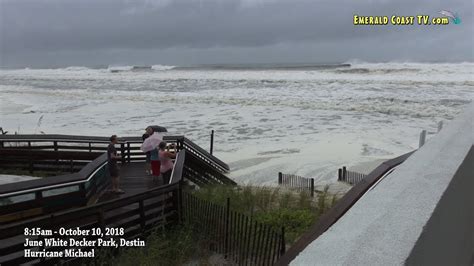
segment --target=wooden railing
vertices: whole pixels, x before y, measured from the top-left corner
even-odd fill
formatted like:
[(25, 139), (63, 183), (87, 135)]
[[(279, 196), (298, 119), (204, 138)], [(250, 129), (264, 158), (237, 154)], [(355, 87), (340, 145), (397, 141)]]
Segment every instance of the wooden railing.
[[(70, 152), (67, 156), (81, 156), (81, 154), (87, 153), (96, 156), (106, 151), (110, 140), (106, 137), (65, 135), (0, 135), (0, 151), (4, 150), (6, 152), (12, 150), (33, 150), (50, 151), (50, 153), (43, 153), (52, 159), (62, 158), (61, 152)], [(225, 173), (230, 170), (229, 166), (184, 136), (175, 136), (167, 135), (163, 137), (164, 141), (178, 145), (178, 149), (185, 149), (221, 172)], [(119, 139), (118, 150), (122, 156), (122, 162), (141, 161), (145, 159), (145, 155), (140, 149), (142, 142), (141, 137), (124, 137)], [(17, 153), (28, 162), (27, 169), (30, 167), (29, 153)], [(11, 163), (18, 160), (18, 156), (8, 162)]]
[(278, 174), (278, 182), (279, 186), (281, 186), (293, 189), (300, 191), (307, 191), (310, 193), (311, 197), (314, 197), (315, 188), (314, 187), (314, 178), (307, 178), (295, 175), (289, 174), (284, 174), (280, 172)]
[(109, 171), (107, 171), (107, 159), (106, 154), (103, 154), (76, 173), (21, 182), (5, 184), (0, 186), (0, 224), (3, 224), (27, 218), (70, 208), (83, 206), (96, 201), (101, 192), (107, 188), (110, 182)]
[[(107, 228), (123, 228), (123, 235), (119, 233), (119, 238), (130, 239), (146, 235), (153, 227), (179, 223), (180, 217), (181, 203), (182, 169), (185, 159), (185, 151), (180, 151), (177, 156), (171, 179), (171, 183), (142, 193), (89, 206), (43, 216), (16, 223), (0, 226), (0, 265), (16, 265), (24, 263), (33, 264), (40, 263), (50, 265), (55, 263), (74, 262), (82, 258), (32, 258), (24, 256), (25, 238), (32, 240), (40, 240), (44, 237), (32, 235), (25, 235), (25, 228), (39, 228), (53, 232), (51, 238), (65, 238), (57, 233), (62, 228), (68, 229), (73, 228), (85, 229), (100, 228), (103, 234)], [(84, 238), (95, 240), (99, 237), (89, 235)], [(73, 236), (72, 238), (79, 240), (85, 236)], [(45, 248), (46, 251), (58, 250), (58, 248)], [(87, 251), (88, 247), (80, 249)]]
[[(30, 240), (44, 240), (45, 236), (25, 235), (25, 228), (39, 228), (44, 232), (51, 229), (52, 235), (45, 238), (53, 238), (64, 239), (69, 242), (71, 238), (77, 240), (97, 240), (98, 236), (62, 236), (57, 233), (60, 229), (93, 230), (100, 229), (103, 234), (109, 228), (123, 229), (123, 233), (116, 236), (108, 236), (102, 238), (127, 239), (135, 239), (139, 237), (143, 240), (155, 228), (178, 224), (183, 222), (193, 225), (194, 229), (208, 236), (210, 241), (209, 248), (213, 251), (223, 254), (228, 261), (232, 261), (241, 265), (273, 265), (285, 251), (284, 228), (276, 229), (264, 224), (252, 220), (246, 216), (231, 210), (229, 199), (226, 206), (222, 206), (196, 198), (182, 189), (186, 175), (185, 167), (188, 153), (182, 149), (177, 155), (169, 184), (138, 194), (85, 207), (65, 211), (30, 219), (20, 222), (0, 226), (0, 265), (17, 265), (22, 263), (47, 265), (68, 263), (77, 264), (86, 263), (94, 259), (80, 258), (34, 258), (24, 256), (24, 250), (29, 248), (24, 246), (26, 237)], [(45, 251), (62, 251), (71, 247), (43, 247), (30, 249)], [(86, 252), (94, 248), (96, 253), (100, 250), (96, 247), (81, 247), (82, 251)]]
[[(0, 224), (19, 220), (60, 210), (82, 206), (95, 202), (108, 186), (110, 181), (105, 151), (109, 142), (108, 138), (101, 137), (55, 135), (5, 135), (0, 137), (0, 154), (8, 154), (9, 163), (16, 162), (26, 162), (26, 168), (30, 167), (32, 156), (44, 165), (48, 164), (52, 167), (62, 167), (55, 162), (62, 160), (64, 155), (66, 159), (74, 158), (75, 162), (80, 159), (89, 158), (94, 160), (88, 163), (78, 172), (70, 174), (8, 184), (0, 185)], [(228, 166), (183, 136), (165, 136), (164, 140), (176, 146), (177, 151), (184, 150), (187, 156), (182, 170), (189, 180), (199, 186), (210, 184), (237, 184), (224, 174)], [(136, 137), (121, 138), (118, 145), (122, 164), (145, 160), (145, 155), (140, 149), (143, 139)]]

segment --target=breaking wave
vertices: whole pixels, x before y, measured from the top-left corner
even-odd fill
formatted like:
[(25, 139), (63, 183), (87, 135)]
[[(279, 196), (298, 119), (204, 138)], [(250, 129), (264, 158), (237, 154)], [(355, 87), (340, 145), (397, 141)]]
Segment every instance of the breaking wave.
[(135, 71), (133, 70), (140, 71), (164, 71), (173, 69), (177, 66), (166, 65), (162, 65), (158, 64), (159, 65), (150, 65), (152, 66), (144, 65), (131, 65), (117, 66), (109, 65), (108, 70), (113, 72), (126, 71)]
[(176, 66), (167, 65), (163, 65), (157, 64), (159, 65), (153, 65), (150, 67), (154, 70), (157, 70), (161, 71), (166, 70), (170, 70), (176, 68)]

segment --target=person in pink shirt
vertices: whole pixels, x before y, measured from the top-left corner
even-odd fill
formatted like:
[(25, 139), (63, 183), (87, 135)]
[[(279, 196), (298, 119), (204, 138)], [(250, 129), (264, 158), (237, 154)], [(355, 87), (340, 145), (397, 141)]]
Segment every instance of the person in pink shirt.
[(176, 155), (176, 154), (165, 150), (167, 145), (166, 142), (161, 142), (158, 147), (159, 151), (159, 156), (161, 164), (160, 169), (163, 179), (164, 184), (168, 184), (169, 183), (173, 167), (173, 163), (172, 159), (175, 159)]

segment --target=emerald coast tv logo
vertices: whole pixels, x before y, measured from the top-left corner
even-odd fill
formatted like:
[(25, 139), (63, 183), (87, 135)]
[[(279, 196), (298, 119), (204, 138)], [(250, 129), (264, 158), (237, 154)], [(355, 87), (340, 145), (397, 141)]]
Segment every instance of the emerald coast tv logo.
[(456, 24), (460, 24), (461, 20), (458, 14), (455, 12), (444, 10), (437, 12), (444, 17), (430, 17), (430, 15), (419, 14), (414, 16), (402, 16), (398, 15), (386, 16), (361, 16), (357, 14), (353, 15), (353, 25), (389, 25), (387, 24), (395, 25), (447, 25), (451, 23)]
[(444, 10), (443, 10), (439, 12), (440, 14), (450, 18), (454, 24), (460, 24), (461, 22), (461, 20), (457, 13), (454, 13), (450, 11)]

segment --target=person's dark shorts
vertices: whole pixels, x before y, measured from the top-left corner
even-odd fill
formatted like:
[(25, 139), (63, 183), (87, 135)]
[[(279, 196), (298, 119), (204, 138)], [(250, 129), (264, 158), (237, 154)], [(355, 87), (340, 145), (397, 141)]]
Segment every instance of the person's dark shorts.
[(114, 164), (110, 165), (109, 166), (109, 172), (111, 177), (116, 177), (120, 174), (119, 173), (118, 165), (112, 165)]
[(151, 161), (151, 156), (150, 152), (146, 152), (145, 155), (146, 153), (146, 163), (150, 163)]

